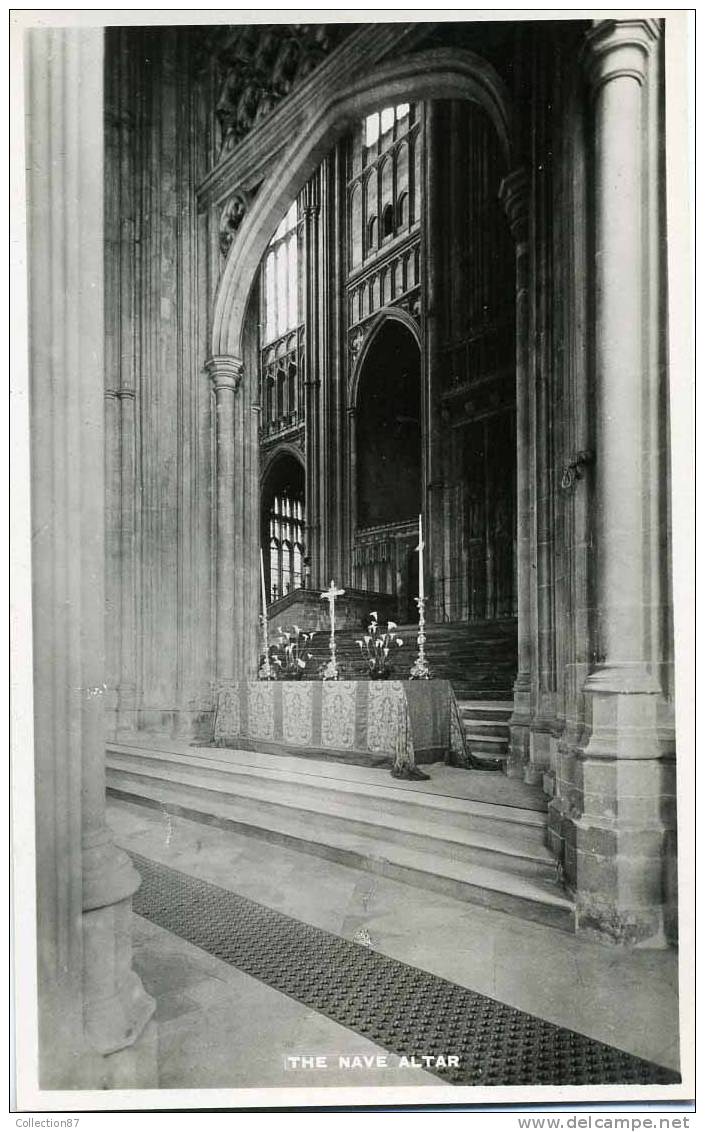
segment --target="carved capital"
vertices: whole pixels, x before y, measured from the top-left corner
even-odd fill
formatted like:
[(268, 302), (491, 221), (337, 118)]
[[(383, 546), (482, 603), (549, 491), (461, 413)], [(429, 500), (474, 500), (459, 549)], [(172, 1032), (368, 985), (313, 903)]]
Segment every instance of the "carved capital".
[(649, 59), (661, 33), (661, 21), (653, 19), (631, 19), (619, 20), (597, 20), (586, 36), (583, 54), (583, 63), (594, 95), (610, 80), (618, 78), (633, 78), (642, 86), (647, 76)]
[(507, 216), (513, 237), (518, 244), (526, 241), (528, 234), (528, 217), (529, 183), (527, 171), (524, 167), (520, 167), (504, 177), (501, 183), (498, 196)]
[(301, 192), (300, 200), (303, 213), (305, 217), (317, 217), (320, 210), (320, 187), (318, 175), (316, 174), (307, 182)]
[(211, 358), (205, 363), (205, 370), (209, 375), (216, 395), (220, 390), (229, 390), (236, 393), (240, 386), (242, 379), (244, 366), (241, 360), (233, 356), (219, 355)]

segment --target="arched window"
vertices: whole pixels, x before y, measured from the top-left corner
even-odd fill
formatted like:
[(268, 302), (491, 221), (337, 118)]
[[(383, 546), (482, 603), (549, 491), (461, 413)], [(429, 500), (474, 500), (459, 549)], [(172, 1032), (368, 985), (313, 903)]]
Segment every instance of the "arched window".
[(378, 224), (376, 216), (372, 216), (368, 223), (368, 251), (376, 250), (377, 246), (377, 234)]
[(289, 540), (285, 539), (282, 545), (282, 596), (288, 594), (293, 589), (293, 553), (291, 544)]
[(296, 382), (297, 370), (294, 362), (290, 361), (288, 369), (287, 411), (291, 414), (295, 411), (296, 405)]
[(298, 542), (294, 544), (293, 553), (293, 589), (301, 588), (303, 584), (303, 546)]
[(304, 511), (303, 498), (290, 495), (291, 488), (284, 488), (280, 494), (275, 494), (272, 500), (268, 521), (269, 537), (269, 601), (275, 601), (303, 585), (303, 562), (305, 553), (304, 534)]
[(397, 228), (402, 229), (408, 227), (408, 193), (402, 192), (397, 201)]
[(270, 342), (277, 338), (277, 300), (276, 253), (271, 251), (267, 256), (265, 262), (265, 341)]
[(303, 339), (300, 333), (301, 303), (301, 277), (298, 205), (295, 200), (284, 216), (272, 238), (262, 263), (260, 296), (261, 306), (261, 352), (260, 357), (263, 397), (262, 435), (269, 436), (299, 425), (299, 399), (297, 393), (297, 384), (303, 352)]
[(276, 384), (277, 388), (276, 415), (279, 418), (283, 416), (285, 412), (285, 371), (280, 367), (277, 371), (277, 380)]
[(354, 189), (350, 199), (350, 264), (352, 268), (359, 266), (362, 260), (362, 242), (363, 232), (362, 209), (362, 193), (359, 183)]
[(276, 523), (274, 517), (277, 511), (278, 505), (278, 501), (275, 497), (274, 503), (274, 507), (270, 521), (270, 537), (269, 544), (270, 574), (269, 601), (276, 601), (281, 595), (281, 562), (280, 543), (275, 534), (276, 528)]
[(380, 163), (380, 199), (382, 207), (382, 234), (383, 238), (385, 234), (384, 227), (384, 210), (387, 205), (393, 204), (394, 200), (394, 164), (392, 158), (389, 156)]
[(384, 208), (382, 214), (382, 239), (385, 239), (392, 235), (394, 230), (394, 212), (391, 204), (387, 204)]
[(268, 376), (266, 386), (266, 413), (267, 421), (271, 421), (275, 419), (275, 382), (273, 377)]

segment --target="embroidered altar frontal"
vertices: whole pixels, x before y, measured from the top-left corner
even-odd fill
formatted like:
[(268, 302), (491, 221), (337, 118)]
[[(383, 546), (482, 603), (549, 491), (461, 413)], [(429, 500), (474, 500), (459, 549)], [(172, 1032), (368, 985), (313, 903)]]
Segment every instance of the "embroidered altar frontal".
[(467, 765), (464, 738), (453, 690), (448, 681), (242, 681), (219, 691), (214, 738), (219, 745), (272, 752), (326, 757), (353, 763), (401, 768), (443, 760), (459, 766)]

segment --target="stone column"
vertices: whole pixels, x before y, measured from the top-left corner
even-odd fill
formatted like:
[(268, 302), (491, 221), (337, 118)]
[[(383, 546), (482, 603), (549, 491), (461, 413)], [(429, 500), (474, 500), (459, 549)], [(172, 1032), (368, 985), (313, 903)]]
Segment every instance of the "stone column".
[(514, 710), (510, 721), (511, 741), (506, 773), (511, 777), (521, 777), (528, 762), (530, 741), (532, 660), (534, 656), (532, 625), (533, 558), (532, 549), (531, 462), (532, 443), (531, 432), (529, 344), (530, 326), (529, 292), (528, 193), (528, 179), (525, 169), (520, 168), (508, 175), (500, 185), (500, 199), (507, 214), (516, 249), (516, 424), (517, 446), (517, 557), (518, 631), (518, 667), (514, 690)]
[(444, 441), (439, 402), (441, 326), (440, 311), (444, 296), (444, 283), (442, 270), (444, 217), (443, 213), (440, 129), (442, 109), (439, 103), (432, 101), (427, 106), (425, 121), (425, 226), (422, 234), (425, 270), (425, 369), (422, 393), (422, 502), (425, 538), (427, 544), (426, 561), (430, 576), (430, 591), (426, 614), (427, 621), (441, 621), (444, 613), (443, 591), (444, 557)]
[(320, 407), (319, 294), (319, 242), (320, 186), (317, 172), (305, 186), (301, 195), (304, 219), (304, 309), (305, 331), (305, 378), (304, 382), (306, 413), (305, 431), (306, 443), (306, 548), (311, 564), (311, 586), (315, 589), (324, 584), (321, 556), (322, 548), (321, 542), (322, 518), (320, 511)]
[(663, 878), (666, 847), (674, 821), (674, 778), (672, 762), (659, 740), (657, 713), (660, 688), (653, 674), (648, 639), (651, 563), (645, 521), (654, 484), (648, 474), (647, 436), (648, 394), (644, 295), (648, 295), (647, 254), (649, 227), (645, 192), (651, 132), (658, 126), (648, 114), (651, 61), (660, 32), (657, 20), (598, 20), (586, 39), (586, 65), (594, 101), (595, 331), (595, 482), (597, 663), (584, 684), (592, 714), (589, 741), (578, 753), (578, 782), (583, 812), (568, 824), (566, 839), (566, 875), (576, 891), (579, 927), (621, 940), (659, 942), (663, 921)]
[(136, 430), (135, 426), (136, 390), (123, 384), (118, 392), (120, 408), (121, 466), (121, 571), (120, 588), (121, 592), (120, 613), (120, 682), (118, 690), (117, 719), (118, 729), (135, 730), (137, 652), (136, 654), (136, 577), (135, 544)]
[(27, 168), (28, 172), (31, 449), (33, 551), (38, 972), (40, 1036), (40, 1086), (49, 1088), (144, 1086), (156, 1084), (155, 1033), (149, 1022), (155, 1006), (132, 969), (130, 924), (131, 898), (140, 880), (127, 855), (116, 847), (105, 821), (104, 670), (104, 580), (103, 247), (103, 44), (100, 30), (31, 30), (27, 36)]
[(241, 455), (236, 449), (235, 435), (236, 395), (242, 379), (243, 364), (240, 359), (230, 356), (217, 356), (208, 360), (205, 367), (211, 379), (215, 397), (216, 485), (216, 657), (215, 668), (216, 684), (232, 681), (236, 675), (236, 529), (237, 523), (236, 506), (237, 460)]
[(355, 536), (357, 528), (357, 418), (355, 406), (349, 406), (347, 410), (348, 426), (348, 491), (347, 495), (349, 504), (349, 536), (351, 584), (355, 585), (354, 569), (352, 564), (355, 544)]

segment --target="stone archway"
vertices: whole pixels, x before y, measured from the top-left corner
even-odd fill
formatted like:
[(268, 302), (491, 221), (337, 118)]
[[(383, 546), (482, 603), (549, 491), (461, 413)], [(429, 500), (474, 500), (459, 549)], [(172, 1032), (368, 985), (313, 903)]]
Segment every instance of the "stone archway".
[[(417, 566), (417, 517), (423, 510), (422, 355), (417, 337), (400, 319), (384, 316), (367, 339), (365, 353), (355, 371), (353, 404), (355, 413), (350, 416), (350, 461), (349, 490), (352, 500), (353, 529), (351, 535), (353, 581), (356, 588), (395, 595), (398, 601), (398, 616), (404, 621), (413, 619), (414, 609), (409, 604), (410, 595), (417, 592), (411, 573)], [(368, 565), (354, 563), (362, 552), (369, 561)], [(356, 458), (356, 453), (365, 453), (365, 460)]]
[[(507, 169), (511, 166), (509, 98), (502, 82), (490, 64), (468, 50), (439, 49), (420, 52), (383, 65), (357, 78), (344, 91), (337, 90), (335, 77), (330, 79), (330, 94), (288, 145), (261, 186), (233, 241), (215, 299), (212, 336), (212, 356), (207, 365), (215, 391), (217, 457), (216, 678), (228, 680), (238, 674), (254, 673), (256, 665), (256, 625), (247, 612), (256, 606), (258, 578), (259, 477), (257, 470), (257, 374), (246, 372), (243, 365), (243, 339), (248, 301), (264, 250), (280, 216), (318, 167), (322, 157), (352, 124), (387, 100), (414, 99), (420, 101), (449, 98), (472, 101), (482, 107), (496, 131)], [(427, 447), (439, 432), (439, 425), (428, 418), (433, 400), (429, 395), (424, 406)], [(316, 223), (317, 205), (315, 201), (304, 207), (308, 223)], [(427, 453), (424, 460), (424, 481), (434, 478)], [(231, 516), (234, 477), (242, 488), (235, 493), (236, 512)], [(249, 532), (251, 540), (235, 538), (235, 531)]]

